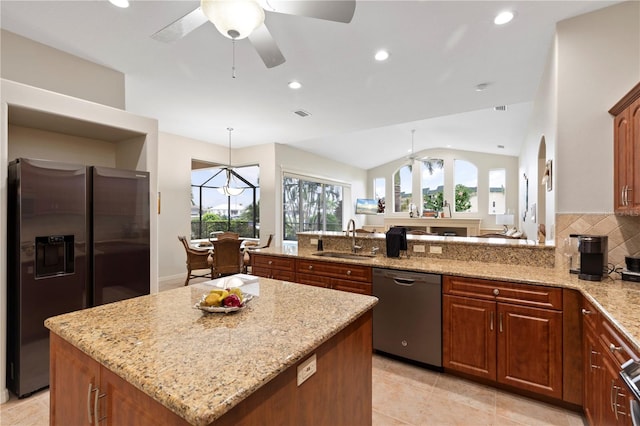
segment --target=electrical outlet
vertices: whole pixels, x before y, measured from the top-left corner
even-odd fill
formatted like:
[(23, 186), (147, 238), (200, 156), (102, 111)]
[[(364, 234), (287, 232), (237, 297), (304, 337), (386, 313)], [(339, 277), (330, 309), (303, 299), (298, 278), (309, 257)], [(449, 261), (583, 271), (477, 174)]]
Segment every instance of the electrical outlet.
[(440, 246), (430, 246), (430, 251), (428, 251), (432, 254), (442, 254), (442, 247)]
[(314, 354), (303, 362), (297, 367), (297, 386), (299, 386), (315, 373), (317, 368), (316, 359), (316, 354)]
[(423, 253), (425, 252), (425, 246), (423, 245), (413, 245), (413, 250), (414, 252)]
[(316, 246), (318, 242), (318, 239), (316, 238), (311, 238), (310, 241), (312, 246)]

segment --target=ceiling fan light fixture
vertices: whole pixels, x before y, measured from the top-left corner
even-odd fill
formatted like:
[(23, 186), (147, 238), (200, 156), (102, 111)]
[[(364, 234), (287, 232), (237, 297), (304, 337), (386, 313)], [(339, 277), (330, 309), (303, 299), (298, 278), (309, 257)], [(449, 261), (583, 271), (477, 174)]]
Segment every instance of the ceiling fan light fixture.
[(228, 38), (236, 40), (243, 39), (250, 35), (250, 33), (264, 23), (265, 15), (263, 9), (257, 1), (253, 0), (201, 0), (201, 7), (202, 11), (209, 21), (211, 21), (219, 32)]
[(117, 7), (122, 8), (128, 8), (129, 6), (130, 5), (128, 0), (109, 0), (110, 3)]

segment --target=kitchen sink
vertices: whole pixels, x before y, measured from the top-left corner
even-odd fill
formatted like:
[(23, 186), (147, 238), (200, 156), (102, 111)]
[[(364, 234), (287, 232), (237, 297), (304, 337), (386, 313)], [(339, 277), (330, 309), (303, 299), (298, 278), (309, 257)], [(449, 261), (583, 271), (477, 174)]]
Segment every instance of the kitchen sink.
[(335, 258), (347, 259), (364, 260), (376, 257), (372, 254), (359, 254), (355, 253), (335, 252), (319, 252), (317, 253), (313, 253), (313, 255), (317, 256)]

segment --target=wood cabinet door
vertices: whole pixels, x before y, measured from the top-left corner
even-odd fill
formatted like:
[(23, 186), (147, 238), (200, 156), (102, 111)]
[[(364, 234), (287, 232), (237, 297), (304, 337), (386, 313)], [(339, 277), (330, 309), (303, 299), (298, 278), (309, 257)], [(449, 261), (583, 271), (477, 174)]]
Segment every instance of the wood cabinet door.
[(499, 382), (559, 399), (562, 399), (562, 312), (501, 303), (497, 305), (497, 357), (499, 361), (497, 368), (497, 377)]
[(611, 425), (632, 426), (632, 421), (629, 412), (629, 392), (619, 376), (620, 367), (607, 350), (603, 350), (602, 365), (601, 404), (602, 416), (600, 424), (605, 425)]
[(443, 367), (475, 376), (492, 380), (496, 380), (496, 335), (495, 331), (496, 321), (496, 303), (489, 301), (457, 296), (443, 295)]
[(628, 207), (632, 209), (636, 212), (640, 212), (640, 98), (631, 105), (629, 114), (630, 126), (630, 137), (628, 154), (631, 162), (631, 172), (627, 174), (630, 183), (630, 187), (627, 194)]
[(105, 397), (100, 400), (98, 411), (102, 425), (111, 426), (132, 426), (143, 425), (166, 426), (183, 426), (188, 424), (186, 421), (106, 368), (102, 367), (101, 372), (101, 386), (100, 390)]
[(93, 409), (93, 404), (96, 392), (99, 392), (100, 364), (83, 353), (53, 333), (50, 334), (50, 425), (55, 426), (78, 425), (76, 426), (95, 424)]
[(586, 320), (583, 324), (584, 335), (583, 336), (583, 365), (584, 369), (583, 406), (584, 411), (588, 424), (593, 425), (597, 425), (601, 424), (602, 412), (602, 395), (607, 394), (602, 389), (602, 363), (601, 359), (602, 355), (598, 341), (597, 333), (588, 326)]

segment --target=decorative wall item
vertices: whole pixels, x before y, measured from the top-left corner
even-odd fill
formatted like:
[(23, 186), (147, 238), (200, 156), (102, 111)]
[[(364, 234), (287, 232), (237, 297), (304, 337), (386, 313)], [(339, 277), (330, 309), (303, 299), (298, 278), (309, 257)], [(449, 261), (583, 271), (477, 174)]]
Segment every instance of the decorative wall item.
[(527, 176), (525, 172), (523, 175), (525, 183), (525, 187), (524, 196), (525, 206), (524, 206), (522, 218), (523, 222), (525, 222), (527, 214), (529, 207), (528, 199), (529, 195), (529, 181)]
[(542, 178), (541, 181), (542, 186), (546, 186), (546, 191), (551, 191), (552, 189), (552, 160), (548, 160), (545, 166), (545, 170)]

